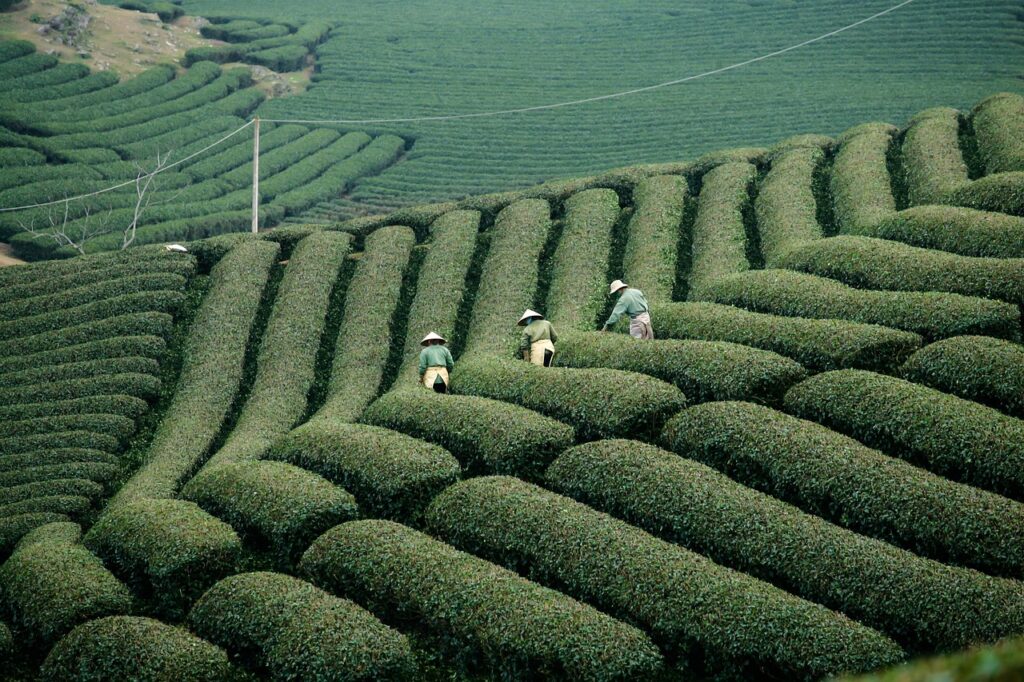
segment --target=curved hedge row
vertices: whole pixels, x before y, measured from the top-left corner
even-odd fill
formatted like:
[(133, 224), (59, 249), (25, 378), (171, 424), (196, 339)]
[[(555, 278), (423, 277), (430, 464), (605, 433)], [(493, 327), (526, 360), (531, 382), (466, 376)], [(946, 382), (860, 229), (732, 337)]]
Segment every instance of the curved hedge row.
[(313, 384), (316, 357), (326, 320), (330, 295), (351, 245), (351, 236), (344, 233), (319, 232), (301, 240), (291, 256), (280, 284), (260, 347), (254, 383), (240, 415), (227, 440), (205, 465), (209, 467), (240, 460), (256, 459), (266, 452), (275, 438), (288, 432), (305, 414), (307, 396)]
[(348, 594), (375, 612), (396, 619), (410, 619), (447, 643), (457, 657), (471, 663), (481, 659), (482, 668), (505, 679), (627, 680), (647, 677), (660, 671), (661, 655), (644, 634), (552, 589), (544, 588), (502, 568), (455, 549), (424, 534), (388, 521), (358, 521), (339, 526), (322, 535), (303, 556), (302, 570), (316, 584)]
[[(80, 272), (55, 272), (53, 276), (37, 278), (25, 278), (29, 281), (22, 283), (20, 278), (14, 281), (18, 283), (7, 286), (0, 292), (0, 300), (5, 305), (15, 306), (22, 301), (31, 297), (41, 297), (63, 293), (69, 290), (119, 279), (136, 277), (146, 275), (178, 275), (188, 280), (196, 273), (196, 262), (194, 257), (186, 256), (182, 258), (160, 259), (143, 257), (125, 262), (112, 264), (108, 267), (86, 267)], [(124, 293), (123, 289), (114, 293)]]
[(7, 421), (0, 425), (0, 439), (5, 439), (59, 432), (85, 431), (109, 436), (123, 443), (135, 430), (134, 420), (119, 415), (109, 414), (88, 414), (83, 414), (48, 417), (39, 417)]
[(601, 441), (569, 449), (550, 466), (545, 479), (553, 489), (724, 564), (770, 582), (797, 595), (839, 611), (894, 638), (910, 650), (928, 651), (958, 649), (978, 641), (993, 641), (1024, 629), (1024, 584), (993, 578), (972, 571), (949, 567), (836, 526), (740, 484), (706, 466), (644, 444), (631, 441)]
[(264, 201), (273, 200), (276, 196), (303, 186), (314, 180), (333, 164), (351, 156), (371, 142), (370, 136), (362, 132), (350, 132), (330, 144), (318, 149), (312, 153), (301, 158), (293, 158), (286, 168), (261, 182), (259, 190)]
[(895, 212), (896, 204), (892, 191), (890, 176), (887, 165), (887, 155), (896, 130), (892, 125), (877, 123), (858, 126), (848, 131), (838, 138), (839, 147), (835, 157), (831, 177), (831, 191), (834, 203), (834, 213), (839, 232), (855, 232), (866, 229)]
[(786, 409), (799, 416), (816, 421), (944, 476), (1024, 501), (1024, 421), (1006, 416), (991, 408), (893, 377), (856, 370), (842, 370), (815, 376), (790, 389), (786, 396)]
[(620, 215), (619, 196), (611, 189), (595, 188), (575, 194), (564, 202), (564, 225), (560, 240), (554, 254), (550, 285), (546, 305), (548, 316), (561, 330), (592, 331), (606, 305), (607, 297), (606, 269), (600, 266), (609, 262), (613, 229)]
[(1024, 675), (1024, 637), (1005, 640), (994, 645), (974, 647), (965, 651), (919, 661), (863, 676), (842, 678), (842, 682), (934, 682), (938, 680), (990, 680), (994, 682), (1012, 682)]
[(134, 499), (172, 497), (180, 481), (190, 473), (212, 444), (235, 398), (242, 376), (247, 342), (271, 269), (279, 253), (279, 246), (273, 242), (251, 241), (233, 248), (211, 271), (211, 285), (192, 323), (176, 392), (153, 436), (141, 468), (121, 489), (108, 505), (108, 511)]
[(885, 455), (815, 423), (749, 403), (724, 402), (703, 404), (684, 411), (667, 424), (662, 441), (677, 454), (707, 464), (736, 480), (852, 530), (890, 542), (936, 560), (965, 565), (999, 575), (1020, 577), (1023, 570), (1019, 558), (1024, 550), (1024, 505), (976, 488), (959, 484)]
[(461, 471), (458, 461), (445, 449), (388, 429), (360, 424), (348, 424), (332, 420), (314, 420), (296, 429), (276, 442), (266, 457), (273, 460), (284, 461), (316, 473), (351, 492), (366, 516), (385, 518), (409, 524), (418, 523), (427, 504), (439, 492), (459, 479)]
[(653, 537), (643, 531), (562, 496), (510, 477), (486, 477), (459, 482), (436, 497), (427, 514), (429, 527), (461, 549), (527, 571), (577, 597), (644, 627), (670, 652), (679, 654), (697, 675), (723, 672), (738, 677), (757, 673), (791, 679), (815, 679), (838, 672), (871, 670), (903, 659), (903, 651), (888, 638), (823, 607), (799, 599), (761, 581), (720, 566), (699, 555)]
[[(0, 485), (7, 487), (16, 487), (30, 484), (79, 479), (97, 482), (107, 482), (121, 471), (115, 460), (98, 460), (81, 456), (66, 455), (66, 462), (57, 457), (50, 459), (41, 459), (39, 464), (34, 461), (24, 462), (30, 457), (35, 457), (37, 452), (101, 452), (111, 458), (114, 456), (95, 447), (96, 443), (92, 441), (84, 444), (57, 444), (53, 447), (42, 449), (25, 449), (19, 452), (5, 453), (3, 459), (8, 460), (15, 454), (14, 460), (23, 463), (18, 467), (0, 473)], [(58, 462), (50, 465), (44, 462)]]
[(999, 213), (952, 206), (920, 206), (899, 212), (857, 233), (865, 236), (891, 240), (926, 249), (935, 249), (965, 256), (1001, 258), (1024, 258), (1024, 218)]
[[(748, 259), (748, 242), (744, 220), (744, 212), (750, 208), (750, 192), (757, 175), (757, 167), (747, 163), (728, 163), (716, 167), (703, 177), (696, 215), (692, 230), (692, 253), (688, 284), (689, 297), (697, 296), (709, 283), (722, 276), (750, 269), (751, 265)], [(659, 298), (658, 302), (670, 302), (671, 296)]]
[(148, 374), (128, 374), (108, 374), (95, 377), (43, 383), (32, 385), (0, 389), (0, 403), (9, 406), (44, 402), (76, 399), (106, 395), (126, 395), (144, 399), (148, 399), (158, 396), (162, 382), (158, 377)]
[(478, 397), (442, 395), (427, 391), (401, 391), (386, 394), (369, 406), (363, 415), (363, 421), (439, 445), (451, 452), (468, 472), (507, 473), (527, 478), (538, 478), (546, 466), (563, 450), (574, 442), (575, 434), (572, 427), (518, 406)]
[(16, 517), (23, 514), (40, 513), (54, 513), (73, 518), (86, 514), (92, 508), (92, 502), (90, 498), (79, 495), (52, 495), (54, 496), (36, 497), (0, 506), (0, 518)]
[[(13, 109), (18, 106), (30, 106), (45, 101), (45, 106), (50, 107), (52, 103), (57, 102), (64, 104), (69, 100), (88, 94), (106, 90), (119, 84), (119, 77), (114, 71), (101, 71), (87, 74), (80, 78), (43, 88), (4, 93), (2, 97), (5, 103)], [(69, 63), (65, 66), (74, 66)]]
[(943, 203), (947, 203), (979, 210), (1005, 213), (1018, 216), (1024, 216), (1024, 172), (1007, 172), (984, 177), (950, 193), (943, 198)]
[(48, 54), (32, 53), (9, 60), (0, 64), (0, 81), (13, 80), (55, 67), (59, 62), (56, 56)]
[[(0, 477), (6, 473), (29, 467), (52, 465), (61, 465), (71, 463), (86, 463), (90, 462), (117, 465), (119, 459), (114, 455), (91, 448), (66, 448), (64, 449), (34, 450), (14, 455), (6, 455), (0, 459)], [(10, 486), (10, 482), (5, 480), (3, 485)]]
[(245, 679), (231, 665), (224, 651), (180, 628), (142, 617), (115, 616), (99, 619), (80, 625), (54, 647), (41, 668), (40, 678), (47, 682), (81, 682), (104, 679), (135, 679), (146, 680), (173, 679), (194, 682), (220, 682)]
[(40, 513), (27, 513), (14, 516), (0, 518), (0, 559), (6, 557), (24, 535), (38, 527), (52, 523), (70, 521), (64, 514), (48, 512)]
[(147, 500), (143, 499), (107, 509), (85, 536), (85, 545), (119, 576), (135, 589), (153, 597), (155, 609), (171, 617), (183, 615), (189, 605), (213, 583), (234, 571), (241, 549), (239, 538), (229, 525), (212, 517), (195, 504), (180, 500)]
[(641, 344), (623, 334), (591, 333), (560, 336), (556, 364), (567, 367), (623, 370), (649, 375), (677, 386), (691, 403), (736, 399), (779, 404), (787, 388), (807, 377), (807, 371), (798, 363), (771, 352), (725, 342), (676, 340), (658, 340)]
[(901, 372), (905, 379), (948, 393), (994, 407), (1009, 415), (1024, 419), (1024, 348), (1018, 344), (983, 336), (960, 336), (934, 343), (916, 352), (903, 366)]
[(577, 435), (582, 440), (615, 437), (655, 438), (666, 420), (685, 406), (686, 398), (676, 386), (646, 375), (618, 370), (543, 368), (525, 362), (486, 358), (460, 361), (457, 375), (451, 380), (454, 393), (481, 397), (513, 403), (575, 426)]
[(960, 111), (947, 107), (938, 107), (920, 112), (911, 119), (908, 128), (903, 136), (900, 151), (902, 158), (901, 168), (910, 206), (940, 203), (943, 196), (970, 182), (967, 167), (960, 148), (959, 134), (960, 128)]
[(158, 312), (145, 312), (120, 315), (99, 320), (66, 326), (55, 330), (13, 340), (9, 340), (0, 345), (0, 358), (15, 358), (33, 353), (54, 350), (91, 342), (125, 336), (150, 335), (165, 338), (169, 335), (173, 326), (173, 318), (170, 314)]
[(881, 239), (851, 236), (839, 236), (796, 247), (788, 252), (781, 262), (783, 267), (837, 280), (856, 288), (899, 291), (948, 292), (969, 296), (1002, 300), (1019, 306), (1024, 304), (1024, 259), (975, 258), (919, 248)]
[(157, 375), (159, 371), (159, 363), (151, 358), (130, 356), (97, 360), (89, 360), (52, 365), (38, 365), (34, 368), (0, 374), (5, 385), (11, 388), (21, 386), (29, 390), (36, 384), (92, 378), (113, 374), (146, 374)]
[(315, 417), (354, 422), (381, 390), (391, 345), (392, 321), (399, 303), (404, 274), (408, 267), (416, 238), (412, 229), (401, 226), (378, 229), (367, 237), (363, 254), (357, 265), (347, 290), (343, 317), (331, 368), (331, 378), (326, 401)]
[[(245, 166), (251, 181), (252, 148), (249, 140), (242, 138), (239, 142), (217, 153), (205, 157), (194, 163), (187, 165), (184, 171), (196, 181), (222, 177), (229, 172), (238, 173), (240, 182), (242, 172), (234, 170)], [(298, 140), (310, 133), (307, 128), (297, 125), (279, 125), (266, 132), (261, 132), (260, 140), (261, 164), (268, 158), (273, 161), (269, 153)], [(301, 158), (302, 154), (290, 154), (292, 159)], [(279, 170), (271, 168), (269, 173), (275, 173)], [(261, 167), (261, 175), (268, 172)], [(337, 134), (329, 136), (333, 139), (337, 139)]]
[(147, 411), (149, 406), (146, 401), (133, 396), (121, 395), (102, 395), (91, 397), (0, 406), (0, 420), (22, 420), (80, 415), (99, 414), (118, 415), (132, 419), (136, 419)]
[(133, 607), (133, 599), (127, 588), (108, 571), (99, 560), (80, 544), (81, 530), (75, 523), (55, 523), (35, 529), (22, 539), (11, 556), (0, 568), (0, 592), (3, 596), (6, 611), (11, 615), (11, 622), (22, 637), (46, 647), (81, 623), (100, 617), (130, 613)]
[(1002, 302), (948, 293), (858, 290), (833, 280), (787, 270), (764, 270), (723, 277), (709, 285), (701, 298), (707, 301), (741, 307), (757, 312), (786, 316), (825, 319), (845, 319), (855, 322), (893, 327), (918, 334), (929, 340), (967, 334), (989, 335), (1014, 340), (1020, 338), (1020, 310), (1015, 306)]
[(528, 199), (511, 204), (499, 213), (492, 229), (490, 246), (482, 269), (467, 338), (466, 353), (484, 353), (508, 358), (516, 351), (521, 331), (515, 324), (523, 311), (534, 304), (534, 293), (538, 284), (539, 260), (551, 227), (550, 208), (546, 200)]
[(84, 479), (58, 479), (56, 480), (43, 481), (4, 488), (0, 494), (0, 504), (7, 505), (14, 504), (35, 498), (52, 497), (73, 497), (86, 498), (92, 500), (97, 499), (103, 492), (103, 486), (96, 482)]
[(85, 448), (91, 448), (113, 453), (117, 452), (122, 448), (119, 440), (109, 435), (87, 431), (78, 430), (29, 435), (0, 439), (0, 454), (18, 454), (40, 449)]
[(922, 340), (918, 335), (881, 326), (838, 320), (786, 317), (753, 312), (731, 306), (702, 302), (664, 304), (653, 308), (653, 314), (658, 320), (658, 334), (664, 338), (730, 342), (774, 352), (793, 359), (814, 372), (851, 367), (882, 370), (894, 369), (921, 346)]
[(1024, 97), (1016, 93), (1003, 92), (987, 97), (975, 106), (971, 113), (973, 130), (977, 143), (978, 153), (987, 174), (992, 174), (1013, 171), (1024, 171)]
[(331, 595), (304, 581), (278, 573), (257, 572), (240, 574), (223, 579), (208, 590), (191, 610), (188, 620), (190, 627), (200, 636), (222, 647), (257, 669), (267, 670), (272, 679), (335, 680), (385, 680), (411, 677), (414, 667), (411, 649), (405, 637), (381, 623), (369, 613), (351, 602)]
[[(824, 234), (817, 220), (817, 205), (813, 187), (816, 170), (824, 162), (825, 154), (820, 146), (798, 147), (780, 154), (773, 159), (771, 167), (760, 187), (754, 204), (761, 249), (766, 267), (776, 267), (781, 257), (794, 245), (821, 238)], [(735, 231), (735, 226), (731, 226), (731, 231)]]
[(675, 283), (680, 231), (689, 190), (685, 179), (677, 174), (643, 178), (633, 189), (633, 214), (627, 226), (628, 237), (622, 263), (622, 276), (631, 286), (643, 290), (649, 301), (670, 301)]
[(6, 377), (32, 371), (37, 368), (81, 365), (85, 363), (111, 362), (125, 358), (136, 358), (157, 360), (163, 356), (167, 346), (163, 338), (151, 335), (134, 335), (109, 338), (45, 351), (0, 359), (0, 374)]
[(245, 538), (257, 545), (268, 544), (273, 553), (286, 561), (294, 560), (311, 541), (332, 526), (357, 517), (356, 502), (352, 495), (316, 474), (284, 462), (244, 461), (205, 468), (182, 489), (181, 497), (197, 504), (206, 511), (228, 523)]

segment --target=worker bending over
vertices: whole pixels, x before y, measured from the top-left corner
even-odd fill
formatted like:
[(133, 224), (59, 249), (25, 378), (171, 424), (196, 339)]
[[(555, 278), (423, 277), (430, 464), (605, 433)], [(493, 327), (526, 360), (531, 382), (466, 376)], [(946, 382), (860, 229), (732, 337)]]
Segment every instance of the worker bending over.
[(642, 291), (629, 287), (620, 280), (616, 280), (610, 284), (610, 294), (619, 293), (619, 298), (611, 314), (601, 331), (605, 332), (618, 321), (624, 313), (630, 317), (630, 327), (629, 332), (632, 337), (644, 340), (654, 340), (654, 335), (647, 301)]
[(431, 389), (438, 393), (447, 393), (450, 378), (449, 373), (453, 370), (454, 364), (453, 358), (448, 348), (444, 345), (446, 341), (443, 337), (434, 332), (429, 332), (420, 343), (424, 347), (419, 356), (419, 373), (423, 384), (426, 388)]
[(552, 325), (539, 313), (528, 308), (519, 320), (518, 324), (525, 327), (520, 346), (523, 359), (539, 366), (550, 367), (555, 351), (554, 344), (557, 340), (557, 335)]

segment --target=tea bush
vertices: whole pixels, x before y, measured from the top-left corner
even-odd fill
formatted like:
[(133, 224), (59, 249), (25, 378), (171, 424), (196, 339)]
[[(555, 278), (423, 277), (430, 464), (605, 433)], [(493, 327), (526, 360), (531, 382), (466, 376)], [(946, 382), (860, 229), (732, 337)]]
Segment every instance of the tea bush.
[(677, 254), (685, 205), (688, 198), (688, 187), (685, 179), (675, 175), (666, 175), (642, 179), (633, 190), (634, 211), (627, 227), (628, 238), (623, 256), (622, 277), (630, 286), (643, 290), (649, 301), (670, 301), (676, 277)]
[(986, 211), (999, 212), (1024, 217), (1024, 172), (1007, 172), (981, 178), (948, 194), (943, 198), (942, 203), (946, 203)]
[(942, 197), (968, 183), (968, 169), (960, 149), (960, 113), (953, 108), (939, 107), (920, 112), (911, 119), (902, 140), (900, 151), (902, 158), (901, 168), (908, 195), (908, 201), (911, 206), (941, 203)]
[[(688, 283), (690, 297), (697, 296), (709, 283), (722, 276), (750, 269), (751, 264), (748, 260), (748, 243), (743, 213), (749, 209), (751, 186), (757, 175), (757, 168), (751, 164), (737, 163), (728, 163), (716, 167), (703, 177), (701, 192), (698, 198), (696, 217), (692, 229), (692, 255)], [(669, 302), (671, 297), (662, 297), (660, 301)]]
[(830, 188), (834, 203), (834, 213), (840, 232), (855, 232), (865, 229), (890, 216), (896, 209), (887, 162), (887, 155), (896, 130), (892, 125), (878, 123), (858, 126), (846, 132), (837, 139), (838, 147), (832, 171)]
[[(817, 207), (813, 186), (816, 169), (825, 161), (824, 151), (819, 146), (795, 147), (777, 155), (773, 158), (771, 167), (759, 189), (754, 205), (761, 249), (766, 267), (777, 267), (779, 261), (789, 248), (799, 244), (821, 238), (823, 233), (817, 218)], [(729, 228), (735, 235), (737, 226), (733, 225)]]
[(1024, 258), (1024, 218), (1001, 213), (949, 206), (920, 206), (899, 212), (858, 233), (865, 236), (891, 240), (926, 249), (935, 249), (965, 256), (1003, 258)]
[(971, 112), (971, 120), (980, 158), (987, 174), (993, 174), (1012, 171), (1024, 171), (1024, 97), (1015, 93), (1004, 92), (987, 97), (976, 105)]

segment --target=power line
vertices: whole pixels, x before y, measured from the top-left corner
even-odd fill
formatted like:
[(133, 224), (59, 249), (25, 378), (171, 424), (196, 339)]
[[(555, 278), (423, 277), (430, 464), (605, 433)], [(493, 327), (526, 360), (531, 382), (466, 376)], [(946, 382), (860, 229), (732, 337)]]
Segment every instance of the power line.
[(896, 5), (850, 24), (791, 46), (760, 56), (701, 73), (656, 84), (613, 93), (557, 103), (482, 112), (414, 117), (367, 119), (309, 120), (297, 119), (261, 119), (266, 122), (285, 124), (345, 124), (350, 125), (396, 123), (430, 122), (491, 117), (555, 109), (625, 97), (677, 85), (733, 70), (775, 57), (830, 38), (884, 16), (914, 2), (914, 0), (905, 0)]

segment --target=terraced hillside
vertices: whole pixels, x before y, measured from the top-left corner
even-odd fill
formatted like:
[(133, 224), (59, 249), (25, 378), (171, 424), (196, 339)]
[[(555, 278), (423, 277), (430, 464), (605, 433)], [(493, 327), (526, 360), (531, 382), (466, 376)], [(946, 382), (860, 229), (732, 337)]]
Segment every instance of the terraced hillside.
[[(320, 229), (307, 225), (193, 241), (186, 255), (152, 247), (0, 270), (0, 496), (0, 641), (17, 676), (47, 679), (447, 679), (816, 679), (876, 671), (922, 655), (948, 655), (879, 679), (926, 679), (937, 670), (1024, 673), (1023, 652), (1024, 632), (1024, 357), (1024, 97), (997, 93), (966, 112), (932, 108), (902, 126), (866, 123), (838, 135), (793, 137), (768, 148), (728, 150), (687, 162), (638, 166), (525, 190), (418, 207)], [(617, 276), (644, 290), (651, 302), (656, 341), (596, 332), (610, 309), (606, 283)], [(543, 369), (516, 360), (519, 314), (528, 306), (543, 311), (560, 332), (555, 368)], [(449, 338), (456, 360), (450, 396), (419, 388), (415, 367), (419, 339), (431, 329)]]
[[(253, 133), (245, 124), (265, 96), (253, 83), (249, 67), (223, 67), (210, 61), (195, 61), (180, 75), (172, 66), (158, 66), (122, 83), (110, 72), (89, 73), (88, 68), (39, 53), (27, 42), (3, 41), (0, 50), (0, 208), (53, 204), (40, 208), (0, 213), (0, 241), (10, 241), (17, 255), (32, 260), (118, 250), (127, 242), (134, 245), (187, 240), (249, 229), (251, 224)], [(399, 136), (293, 125), (266, 125), (261, 128), (260, 181), (260, 226), (274, 226), (287, 218), (300, 219), (321, 203), (335, 198), (358, 178), (379, 172), (397, 161), (406, 151), (407, 141)], [(65, 198), (104, 190), (120, 184), (121, 188), (78, 201), (64, 202)], [(251, 53), (253, 63), (272, 63), (268, 48)], [(311, 22), (314, 35), (287, 40), (321, 40), (327, 30)], [(189, 54), (195, 60), (207, 55), (224, 62), (234, 56), (219, 54)], [(139, 177), (165, 167), (166, 171), (150, 178)], [(301, 50), (303, 64), (309, 47), (289, 44)]]

